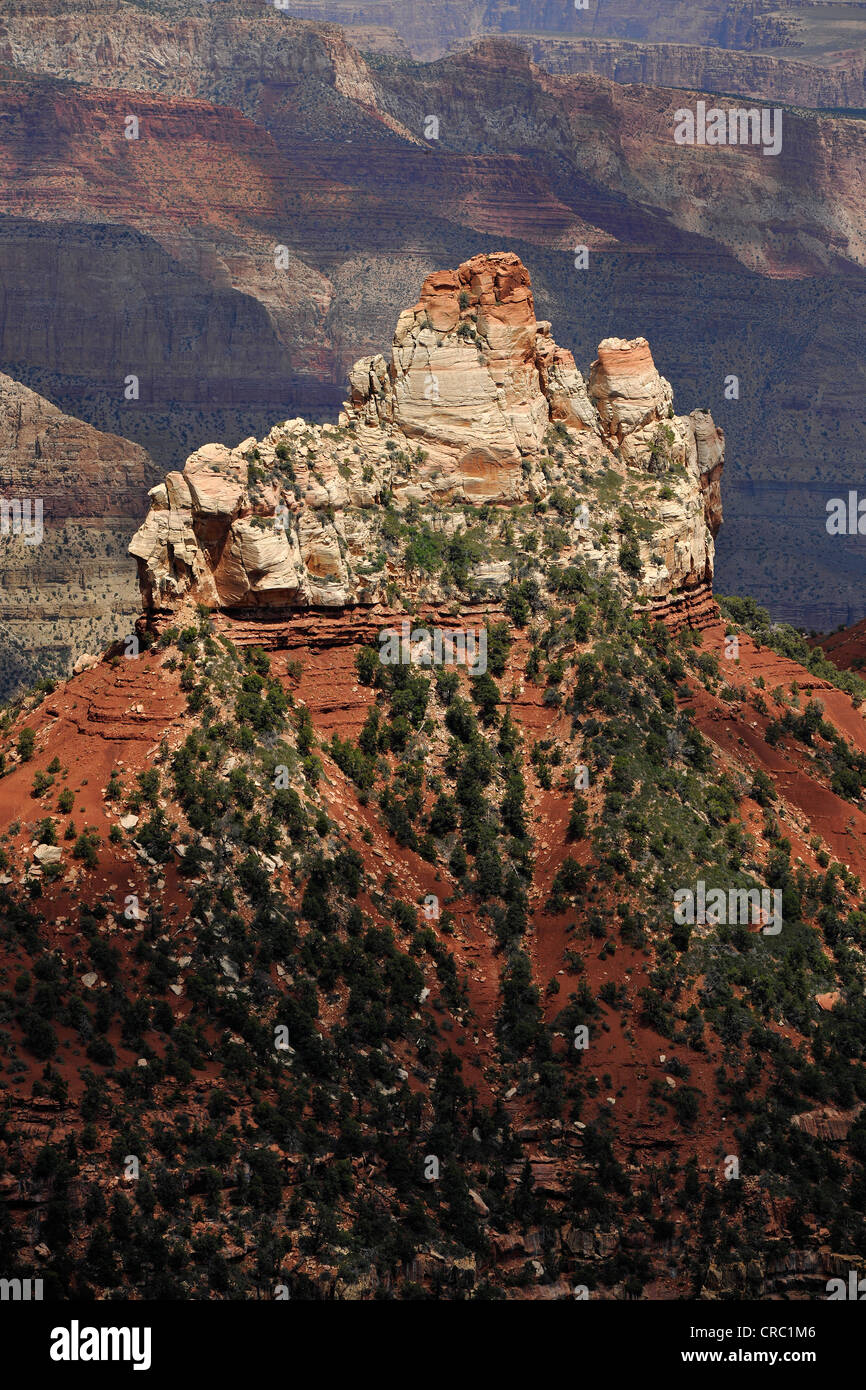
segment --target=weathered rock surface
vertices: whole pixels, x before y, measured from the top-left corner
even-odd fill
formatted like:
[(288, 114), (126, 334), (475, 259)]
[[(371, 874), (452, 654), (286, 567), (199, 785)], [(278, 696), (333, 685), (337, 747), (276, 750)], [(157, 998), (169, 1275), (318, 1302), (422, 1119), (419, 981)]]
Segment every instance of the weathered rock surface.
[[(423, 5), (406, 5), (403, 0), (377, 0), (376, 4), (359, 5), (356, 0), (284, 0), (290, 14), (314, 20), (332, 20), (353, 25), (355, 39), (362, 48), (390, 52), (401, 38), (415, 55), (429, 61), (457, 45), (489, 34), (502, 33), (531, 42), (536, 61), (570, 71), (597, 71), (621, 81), (648, 81), (671, 86), (698, 86), (694, 73), (722, 84), (708, 89), (734, 92), (756, 90), (767, 99), (777, 92), (765, 85), (779, 67), (780, 77), (796, 84), (787, 99), (810, 105), (808, 78), (814, 73), (816, 82), (827, 68), (827, 88), (846, 58), (862, 50), (848, 6), (815, 4), (807, 0), (789, 0), (785, 7), (730, 3), (726, 0), (703, 0), (699, 6), (688, 0), (608, 0), (591, 14), (557, 0), (485, 0), (485, 4), (466, 4), (464, 0), (426, 0)], [(764, 77), (763, 87), (737, 85)], [(577, 66), (581, 60), (598, 66)], [(849, 104), (828, 100), (825, 105)], [(844, 96), (844, 84), (835, 89)]]
[(4, 497), (42, 498), (44, 517), (52, 522), (74, 517), (124, 516), (137, 506), (155, 466), (143, 449), (118, 436), (104, 433), (69, 415), (10, 376), (0, 373), (0, 488)]
[(525, 45), (534, 62), (551, 73), (568, 74), (589, 73), (627, 84), (636, 83), (673, 88), (688, 88), (746, 96), (765, 101), (782, 102), (802, 107), (827, 108), (859, 107), (863, 97), (866, 51), (862, 48), (823, 55), (821, 62), (808, 61), (795, 48), (787, 55), (704, 46), (679, 42), (644, 42), (612, 39), (525, 35), (509, 32), (509, 37)]
[(637, 433), (639, 442), (645, 442), (648, 430), (665, 418), (672, 407), (672, 392), (670, 386), (657, 372), (647, 341), (640, 337), (632, 342), (610, 337), (599, 345), (599, 356), (591, 367), (589, 392), (601, 419), (604, 432), (622, 444), (626, 437)]
[(845, 1111), (829, 1106), (824, 1106), (794, 1116), (792, 1123), (796, 1128), (812, 1137), (827, 1143), (839, 1143), (845, 1140), (852, 1125), (859, 1115), (862, 1106), (857, 1106), (851, 1110)]
[(545, 431), (555, 418), (584, 429), (598, 428), (572, 355), (558, 348), (550, 335), (550, 324), (536, 321), (529, 273), (513, 252), (474, 257), (455, 271), (435, 273), (425, 280), (418, 303), (399, 316), (390, 365), (380, 356), (363, 359), (352, 369), (349, 411), (363, 426), (392, 425), (421, 445), (426, 456), (412, 472), (412, 485), (435, 497), (514, 501), (529, 494), (534, 483), (522, 473), (521, 461), (542, 455)]
[(157, 468), (143, 448), (116, 435), (106, 434), (67, 414), (11, 377), (0, 373), (0, 499), (4, 505), (0, 529), (0, 694), (9, 695), (20, 682), (30, 683), (36, 674), (63, 675), (78, 655), (128, 631), (138, 607), (136, 588), (124, 553), (133, 527), (128, 519), (139, 513)]
[[(711, 590), (714, 535), (721, 521), (719, 478), (723, 461), (723, 437), (707, 411), (675, 416), (670, 384), (658, 373), (646, 339), (603, 341), (586, 384), (571, 353), (557, 346), (548, 322), (536, 318), (529, 272), (515, 254), (500, 251), (426, 277), (417, 303), (399, 315), (390, 360), (380, 354), (358, 360), (350, 374), (350, 395), (337, 427), (290, 420), (274, 427), (262, 442), (249, 438), (232, 450), (220, 444), (204, 445), (151, 492), (151, 511), (131, 543), (148, 613), (168, 613), (187, 597), (224, 611), (346, 606), (381, 602), (384, 587), (398, 577), (403, 591), (413, 583), (412, 563), (391, 554), (384, 529), (386, 501), (450, 535), (466, 526), (466, 503), (517, 507), (565, 492), (581, 510), (569, 538), (569, 553), (629, 584), (621, 565), (623, 539), (632, 535), (640, 558), (641, 588), (652, 606), (685, 615), (704, 611)], [(475, 566), (474, 588), (502, 589), (513, 569), (498, 553)], [(615, 501), (601, 491), (601, 477), (615, 477)], [(441, 599), (435, 588), (424, 597)]]

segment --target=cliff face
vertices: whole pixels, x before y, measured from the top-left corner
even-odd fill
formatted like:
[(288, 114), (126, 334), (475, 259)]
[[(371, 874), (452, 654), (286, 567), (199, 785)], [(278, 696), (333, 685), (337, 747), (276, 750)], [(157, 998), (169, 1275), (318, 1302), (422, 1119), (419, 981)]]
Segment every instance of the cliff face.
[[(377, 148), (385, 160), (432, 153), (424, 134), (427, 113), (437, 113), (445, 146), (469, 155), (482, 149), (506, 158), (530, 144), (629, 198), (641, 195), (683, 229), (714, 237), (750, 266), (800, 273), (808, 268), (796, 243), (786, 249), (783, 205), (799, 224), (827, 228), (826, 251), (863, 262), (862, 214), (855, 180), (864, 137), (860, 125), (788, 112), (781, 156), (756, 160), (749, 172), (756, 199), (778, 201), (779, 217), (759, 221), (748, 201), (741, 208), (724, 194), (748, 151), (724, 160), (714, 147), (684, 149), (672, 141), (673, 111), (700, 96), (700, 82), (684, 83), (685, 68), (673, 70), (667, 92), (656, 59), (648, 59), (645, 78), (635, 69), (627, 89), (588, 77), (572, 79), (531, 67), (515, 41), (484, 40), (468, 53), (431, 65), (370, 66), (335, 26), (315, 27), (239, 5), (193, 12), (180, 23), (119, 5), (104, 12), (85, 1), (73, 26), (65, 13), (8, 16), (0, 30), (0, 61), (24, 71), (77, 80), (98, 89), (92, 93), (50, 89), (31, 93), (7, 82), (4, 211), (21, 216), (41, 206), (37, 178), (67, 168), (57, 192), (63, 197), (110, 199), (121, 221), (154, 235), (183, 265), (200, 267), (201, 259), (181, 245), (202, 226), (245, 242), (233, 259), (219, 246), (215, 268), (201, 267), (277, 308), (287, 279), (243, 264), (261, 254), (261, 229), (290, 210), (293, 222), (302, 214), (284, 141), (298, 142), (307, 199), (338, 194), (326, 165), (318, 169), (313, 155), (331, 139)], [(326, 309), (330, 287), (305, 266), (293, 263), (295, 294)], [(227, 198), (208, 208), (199, 177), (190, 177), (199, 165), (224, 179)], [(129, 99), (107, 95), (116, 90), (138, 94), (141, 139), (122, 138)], [(123, 166), (131, 163), (150, 194), (141, 206), (130, 197)], [(699, 221), (688, 205), (709, 181), (718, 194)], [(259, 211), (258, 239), (245, 214), (254, 203)], [(520, 121), (505, 98), (520, 89)], [(107, 139), (70, 141), (71, 132), (91, 137), (96, 129)], [(862, 90), (862, 64), (850, 80)], [(405, 196), (415, 201), (410, 180), (404, 179)], [(174, 215), (170, 226), (161, 225), (170, 207)], [(110, 29), (104, 42), (98, 15)]]
[(526, 48), (535, 63), (548, 72), (561, 74), (592, 73), (626, 85), (631, 83), (743, 95), (757, 100), (815, 108), (862, 108), (866, 86), (866, 49), (834, 55), (832, 63), (818, 64), (799, 59), (794, 48), (787, 57), (779, 53), (747, 52), (689, 44), (681, 41), (644, 43), (602, 38), (563, 38), (508, 34)]
[(354, 43), (363, 50), (395, 54), (404, 43), (416, 57), (429, 61), (485, 36), (502, 35), (526, 45), (535, 61), (550, 72), (590, 72), (623, 83), (639, 83), (748, 95), (810, 107), (863, 107), (866, 51), (855, 22), (866, 14), (863, 4), (820, 5), (792, 0), (782, 9), (728, 0), (696, 5), (689, 0), (665, 0), (657, 5), (618, 0), (583, 12), (556, 0), (493, 0), (475, 5), (443, 0), (411, 5), (389, 0), (360, 4), (355, 0), (286, 0), (286, 13), (308, 20), (333, 21), (346, 25)]
[(638, 43), (648, 52), (662, 44), (713, 45), (728, 50), (788, 49), (807, 60), (822, 61), (825, 51), (836, 52), (851, 45), (851, 17), (863, 8), (861, 4), (816, 5), (807, 0), (791, 0), (783, 7), (737, 0), (606, 0), (604, 6), (582, 10), (557, 0), (422, 0), (419, 4), (399, 0), (285, 0), (286, 12), (310, 21), (332, 20), (351, 27), (363, 47), (394, 46), (393, 34), (405, 41), (415, 55), (426, 60), (437, 58), (455, 43), (493, 33), (523, 33), (560, 40), (617, 39)]
[[(437, 531), (453, 534), (467, 527), (463, 504), (515, 507), (569, 491), (572, 526), (565, 553), (584, 558), (629, 584), (619, 564), (621, 539), (635, 528), (624, 520), (624, 505), (637, 523), (636, 569), (652, 605), (675, 608), (684, 597), (710, 593), (714, 537), (722, 516), (718, 485), (723, 459), (722, 436), (707, 411), (675, 416), (670, 385), (657, 371), (646, 340), (605, 339), (585, 383), (571, 353), (557, 347), (548, 322), (536, 320), (529, 273), (513, 253), (493, 253), (427, 277), (417, 303), (399, 315), (390, 362), (382, 355), (360, 359), (350, 374), (351, 395), (336, 427), (311, 425), (299, 418), (274, 427), (263, 441), (247, 440), (233, 450), (215, 443), (201, 448), (151, 492), (151, 510), (129, 549), (137, 557), (145, 606), (152, 617), (194, 600), (224, 610), (381, 604), (397, 573), (412, 585), (412, 556), (388, 558), (388, 503)], [(520, 512), (516, 509), (512, 559), (478, 566), (472, 577), (478, 588), (501, 589), (518, 564)], [(425, 598), (440, 601), (446, 595), (433, 581)]]
[[(87, 240), (87, 255), (99, 255), (112, 275), (137, 270), (141, 283), (130, 293), (142, 304), (143, 323), (111, 311), (111, 284), (79, 316), (77, 329), (64, 325), (62, 342), (66, 363), (122, 395), (125, 370), (138, 371), (141, 400), (165, 394), (169, 381), (176, 401), (199, 403), (214, 395), (228, 405), (262, 369), (262, 335), (275, 339), (284, 370), (292, 368), (288, 343), (320, 334), (330, 295), (329, 282), (286, 250), (279, 269), (274, 260), (282, 220), (295, 203), (289, 164), (277, 152), (271, 136), (237, 111), (190, 99), (141, 94), (134, 104), (137, 138), (126, 138), (130, 99), (121, 93), (0, 80), (0, 116), (5, 136), (0, 155), (0, 216), (10, 220), (11, 245), (4, 253), (8, 314), (0, 338), (0, 352), (7, 361), (45, 358), (52, 345), (44, 324), (22, 304), (23, 321), (15, 314), (24, 229), (36, 220), (43, 230), (41, 239), (30, 225), (30, 257), (44, 269), (46, 291), (61, 318), (76, 291), (62, 253), (39, 247), (54, 227), (74, 265), (79, 237)], [(164, 306), (155, 282), (167, 275), (174, 291)], [(228, 371), (218, 345), (221, 339), (229, 345), (234, 363)], [(111, 232), (94, 234), (110, 207)], [(304, 364), (311, 375), (324, 364), (311, 355)], [(105, 370), (108, 358), (116, 364), (111, 382)], [(201, 303), (201, 282), (209, 288), (209, 302)], [(218, 200), (211, 196), (215, 181), (223, 191)], [(240, 302), (235, 292), (244, 291), (250, 302)]]
[(42, 497), (45, 519), (54, 526), (68, 518), (126, 517), (135, 512), (155, 467), (143, 449), (122, 438), (97, 431), (80, 420), (74, 419), (18, 382), (0, 372), (0, 488), (5, 497)]
[[(140, 509), (157, 470), (144, 450), (127, 440), (101, 432), (69, 416), (21, 384), (0, 373), (0, 499), (11, 507), (0, 536), (0, 663), (3, 669), (0, 691), (7, 699), (21, 682), (30, 683), (38, 675), (62, 676), (81, 653), (101, 649), (111, 640), (129, 631), (139, 604), (125, 554), (132, 528), (130, 521)], [(12, 505), (21, 504), (22, 524), (17, 525)]]
[[(396, 68), (381, 84), (381, 100), (410, 124), (423, 122), (422, 109), (437, 112), (450, 144), (457, 150), (486, 148), (504, 152), (525, 147), (529, 128), (533, 145), (549, 159), (563, 161), (592, 186), (625, 199), (634, 211), (638, 205), (664, 210), (671, 226), (721, 247), (748, 269), (769, 275), (811, 275), (834, 260), (838, 268), (866, 265), (866, 218), (858, 190), (866, 137), (862, 122), (787, 110), (783, 113), (781, 145), (771, 158), (756, 146), (679, 145), (674, 138), (678, 109), (695, 107), (701, 92), (636, 85), (620, 86), (600, 77), (551, 75), (533, 65), (528, 54), (510, 41), (486, 38), (472, 49), (423, 68)], [(741, 104), (735, 99), (718, 97), (713, 104), (726, 111)], [(835, 191), (832, 200), (826, 195), (831, 181)]]

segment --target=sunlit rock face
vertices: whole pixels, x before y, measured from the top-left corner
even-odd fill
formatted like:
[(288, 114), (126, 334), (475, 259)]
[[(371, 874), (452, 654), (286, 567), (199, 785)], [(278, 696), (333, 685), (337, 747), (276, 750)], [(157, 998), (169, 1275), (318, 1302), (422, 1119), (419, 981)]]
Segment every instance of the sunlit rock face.
[(350, 374), (351, 397), (346, 410), (366, 425), (394, 424), (427, 454), (414, 479), (425, 491), (445, 496), (509, 501), (529, 495), (533, 482), (521, 463), (543, 454), (545, 432), (555, 419), (586, 429), (594, 428), (593, 412), (572, 355), (557, 347), (550, 334), (550, 324), (536, 319), (529, 273), (517, 256), (507, 252), (476, 256), (453, 271), (436, 272), (424, 281), (418, 303), (399, 315), (390, 364), (381, 356), (361, 359)]
[(589, 394), (599, 416), (605, 435), (620, 444), (633, 435), (629, 452), (648, 442), (654, 427), (671, 413), (673, 396), (671, 386), (657, 371), (646, 339), (640, 338), (629, 341), (609, 337), (599, 345), (597, 359), (592, 365), (590, 373)]
[[(620, 564), (623, 504), (631, 510), (640, 559), (639, 593), (659, 612), (684, 597), (703, 603), (711, 594), (714, 535), (721, 521), (722, 435), (706, 411), (675, 415), (670, 384), (657, 371), (646, 339), (605, 339), (585, 383), (571, 353), (556, 344), (548, 322), (536, 319), (529, 272), (515, 254), (493, 252), (426, 278), (417, 302), (398, 317), (390, 359), (377, 355), (359, 360), (349, 374), (349, 396), (337, 427), (287, 419), (262, 440), (202, 446), (150, 493), (151, 510), (132, 543), (147, 611), (169, 614), (186, 600), (231, 610), (329, 608), (378, 603), (390, 587), (409, 594), (418, 577), (385, 534), (387, 516), (407, 508), (449, 534), (466, 525), (465, 504), (540, 504), (565, 489), (592, 521), (568, 536), (568, 552), (632, 588)], [(510, 581), (509, 562), (496, 557), (472, 571), (478, 583), (500, 589)], [(432, 572), (424, 580), (436, 600), (447, 596)]]

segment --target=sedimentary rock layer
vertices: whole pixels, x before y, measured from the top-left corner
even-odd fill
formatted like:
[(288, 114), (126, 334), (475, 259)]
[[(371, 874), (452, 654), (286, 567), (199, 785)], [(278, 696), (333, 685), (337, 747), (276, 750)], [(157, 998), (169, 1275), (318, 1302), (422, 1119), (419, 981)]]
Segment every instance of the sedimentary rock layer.
[[(574, 519), (568, 550), (593, 566), (608, 570), (621, 585), (640, 572), (642, 590), (657, 612), (670, 603), (695, 613), (711, 589), (714, 536), (722, 519), (718, 483), (723, 460), (722, 435), (706, 411), (676, 416), (670, 384), (658, 373), (645, 338), (603, 340), (586, 384), (571, 353), (557, 347), (548, 322), (537, 320), (529, 272), (515, 254), (500, 251), (426, 277), (417, 303), (400, 313), (389, 360), (381, 354), (359, 360), (350, 373), (350, 394), (338, 426), (314, 426), (299, 418), (276, 425), (264, 440), (247, 439), (235, 448), (206, 444), (150, 492), (151, 510), (132, 543), (147, 613), (166, 615), (190, 599), (227, 612), (268, 611), (272, 622), (293, 609), (377, 605), (395, 578), (411, 593), (413, 554), (388, 559), (388, 503), (452, 534), (466, 528), (465, 504), (518, 508), (556, 494)], [(516, 572), (513, 563), (476, 564), (471, 581), (498, 591)], [(621, 493), (618, 503), (599, 493), (603, 477)]]

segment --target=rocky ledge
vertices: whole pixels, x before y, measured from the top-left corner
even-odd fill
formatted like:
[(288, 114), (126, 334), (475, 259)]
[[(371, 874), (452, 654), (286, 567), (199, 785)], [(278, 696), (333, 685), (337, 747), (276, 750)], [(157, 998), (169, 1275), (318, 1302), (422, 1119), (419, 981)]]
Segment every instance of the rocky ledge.
[[(721, 521), (722, 434), (706, 410), (676, 416), (671, 386), (657, 371), (646, 339), (605, 339), (585, 381), (570, 352), (556, 345), (549, 322), (536, 319), (529, 272), (514, 253), (493, 253), (427, 277), (417, 304), (399, 314), (391, 355), (362, 358), (350, 371), (350, 396), (336, 426), (291, 419), (275, 426), (264, 440), (247, 439), (235, 448), (208, 443), (150, 492), (151, 509), (132, 543), (147, 614), (154, 620), (192, 602), (228, 612), (350, 607), (407, 597), (438, 601), (499, 590), (534, 563), (540, 516), (558, 521), (555, 563), (588, 563), (658, 609), (680, 615), (702, 611), (711, 592), (715, 534)], [(419, 529), (425, 536), (486, 535), (485, 555), (454, 583), (420, 561), (410, 542)]]

